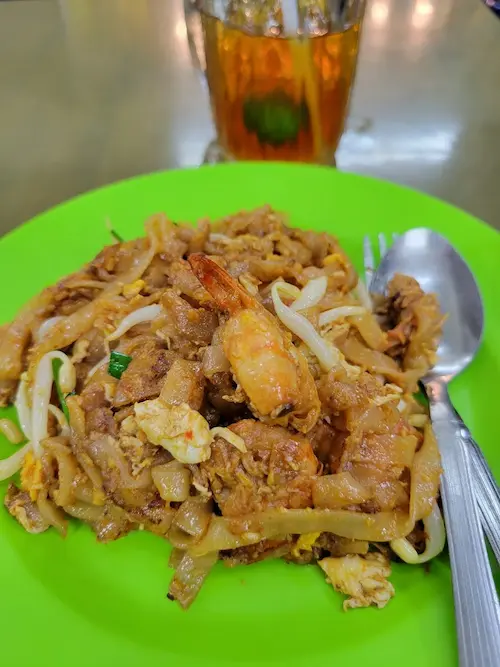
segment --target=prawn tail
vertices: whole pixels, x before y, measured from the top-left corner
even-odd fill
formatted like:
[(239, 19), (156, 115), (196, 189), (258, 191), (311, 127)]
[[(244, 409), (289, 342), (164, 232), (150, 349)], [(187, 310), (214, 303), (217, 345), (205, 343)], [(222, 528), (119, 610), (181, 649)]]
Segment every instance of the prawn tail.
[(189, 256), (188, 260), (194, 273), (202, 285), (209, 293), (213, 298), (221, 309), (234, 313), (245, 308), (255, 308), (256, 304), (255, 300), (243, 289), (240, 284), (215, 262), (202, 253), (194, 253)]

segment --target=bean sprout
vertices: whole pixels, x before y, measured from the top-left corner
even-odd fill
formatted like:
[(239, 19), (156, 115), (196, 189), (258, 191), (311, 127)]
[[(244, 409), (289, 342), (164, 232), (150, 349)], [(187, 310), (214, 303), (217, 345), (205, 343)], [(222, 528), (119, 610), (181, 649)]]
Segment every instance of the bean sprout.
[(16, 473), (21, 468), (25, 455), (32, 449), (32, 443), (28, 442), (21, 448), (9, 457), (0, 461), (0, 481), (7, 479)]
[(75, 369), (71, 361), (67, 355), (59, 351), (52, 351), (44, 355), (37, 366), (32, 398), (32, 414), (31, 433), (33, 450), (36, 458), (41, 456), (41, 441), (48, 436), (48, 412), (53, 380), (54, 380), (52, 362), (55, 359), (60, 359), (62, 364), (59, 370), (59, 385), (63, 393), (70, 393), (74, 389), (76, 382), (76, 374)]
[(130, 329), (138, 324), (156, 319), (163, 311), (162, 307), (156, 304), (154, 305), (146, 306), (138, 309), (126, 316), (120, 323), (113, 333), (110, 334), (107, 338), (108, 341), (112, 341), (118, 339)]
[(427, 562), (437, 556), (444, 548), (446, 537), (444, 524), (440, 510), (436, 502), (434, 505), (432, 511), (423, 521), (426, 534), (426, 547), (423, 553), (419, 554), (406, 538), (397, 539), (390, 542), (391, 549), (405, 562), (409, 564), (421, 564)]
[(246, 453), (247, 449), (243, 438), (239, 436), (229, 429), (224, 427), (215, 427), (210, 430), (210, 433), (215, 437), (221, 437), (232, 445), (242, 453)]
[(23, 439), (23, 435), (17, 426), (12, 420), (8, 419), (0, 419), (0, 432), (13, 444), (19, 444)]
[(290, 285), (284, 282), (276, 282), (272, 287), (272, 297), (275, 310), (278, 317), (286, 326), (308, 346), (311, 351), (317, 358), (323, 370), (327, 372), (341, 361), (340, 353), (337, 348), (327, 341), (322, 338), (311, 323), (302, 315), (294, 311), (283, 303), (279, 294), (279, 290), (290, 295)]
[(366, 312), (366, 308), (359, 306), (341, 306), (321, 313), (319, 317), (319, 326), (323, 327), (339, 319), (346, 317), (364, 315)]
[(326, 276), (322, 276), (318, 278), (310, 280), (301, 291), (300, 295), (291, 306), (292, 310), (297, 311), (312, 307), (318, 304), (323, 298), (327, 290), (328, 280)]
[(32, 434), (31, 429), (32, 416), (28, 398), (28, 385), (25, 374), (23, 374), (20, 380), (14, 404), (17, 411), (18, 416), (22, 431), (27, 438), (30, 439)]

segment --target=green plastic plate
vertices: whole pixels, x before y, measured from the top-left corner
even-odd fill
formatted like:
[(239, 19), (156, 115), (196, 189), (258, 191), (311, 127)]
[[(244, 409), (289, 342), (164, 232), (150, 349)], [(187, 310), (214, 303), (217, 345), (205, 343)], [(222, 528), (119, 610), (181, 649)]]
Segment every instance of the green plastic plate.
[[(385, 609), (342, 611), (342, 597), (326, 584), (320, 568), (293, 566), (277, 560), (229, 570), (218, 563), (191, 609), (185, 613), (165, 597), (172, 573), (167, 566), (169, 544), (150, 534), (137, 532), (109, 545), (98, 545), (89, 528), (74, 521), (65, 541), (52, 530), (35, 537), (24, 532), (2, 507), (0, 511), (0, 588), (2, 600), (0, 657), (2, 665), (49, 665), (53, 667), (169, 665), (183, 667), (247, 664), (322, 667), (326, 664), (421, 667), (451, 667), (458, 664), (449, 563), (445, 554), (427, 568), (397, 565), (392, 570), (396, 596)], [(145, 217), (162, 210), (175, 220), (195, 221), (205, 215), (214, 218), (267, 203), (289, 214), (292, 225), (335, 233), (358, 267), (362, 265), (362, 235), (397, 232), (423, 225), (445, 234), (470, 263), (482, 290), (487, 315), (485, 340), (475, 362), (452, 386), (452, 399), (486, 454), (497, 478), (500, 472), (497, 423), (498, 403), (496, 384), (500, 375), (500, 306), (497, 277), (500, 264), (500, 235), (462, 211), (426, 196), (393, 185), (324, 168), (270, 164), (239, 164), (154, 174), (126, 181), (86, 194), (41, 215), (0, 240), (1, 319), (7, 321), (34, 293), (91, 259), (110, 239), (103, 222), (109, 216), (116, 230), (127, 239), (141, 234)], [(12, 444), (1, 441), (0, 457), (13, 452)], [(7, 484), (1, 484), (2, 498)]]

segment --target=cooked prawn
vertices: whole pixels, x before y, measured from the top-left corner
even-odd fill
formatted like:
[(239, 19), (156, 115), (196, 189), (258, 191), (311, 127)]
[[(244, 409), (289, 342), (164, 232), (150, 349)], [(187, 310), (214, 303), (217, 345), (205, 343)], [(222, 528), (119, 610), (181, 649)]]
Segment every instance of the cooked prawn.
[(321, 409), (316, 387), (305, 357), (284, 334), (273, 316), (225, 271), (205, 255), (196, 253), (190, 256), (189, 261), (196, 276), (215, 301), (218, 307), (230, 316), (222, 333), (222, 343), (236, 380), (249, 398), (251, 409), (259, 419), (285, 425), (289, 423), (298, 430), (306, 433), (315, 425)]

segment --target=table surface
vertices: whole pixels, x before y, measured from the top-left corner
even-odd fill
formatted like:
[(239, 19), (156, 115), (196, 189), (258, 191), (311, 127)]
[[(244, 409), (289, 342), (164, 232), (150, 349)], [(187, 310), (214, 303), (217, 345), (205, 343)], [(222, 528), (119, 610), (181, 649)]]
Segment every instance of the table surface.
[[(181, 0), (0, 0), (0, 234), (59, 202), (112, 181), (152, 171), (200, 164), (207, 145), (214, 136), (206, 91), (190, 60)], [(452, 202), (500, 229), (500, 23), (481, 0), (371, 0), (368, 4), (359, 67), (348, 126), (337, 155), (338, 168), (402, 183)]]

